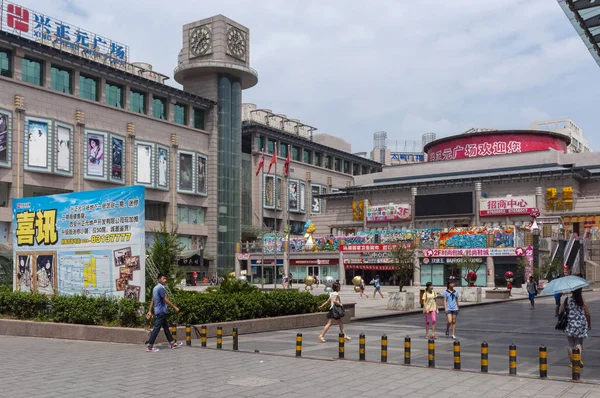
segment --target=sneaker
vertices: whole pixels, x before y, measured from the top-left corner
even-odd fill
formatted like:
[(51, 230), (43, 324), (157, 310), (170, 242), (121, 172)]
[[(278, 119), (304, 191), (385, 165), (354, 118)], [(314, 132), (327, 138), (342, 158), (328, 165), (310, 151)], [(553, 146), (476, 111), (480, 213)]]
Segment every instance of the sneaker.
[(147, 352), (155, 352), (159, 351), (159, 349), (151, 347), (152, 346), (147, 346), (146, 349)]
[(176, 342), (172, 344), (170, 344), (170, 348), (172, 349), (176, 349), (182, 346), (183, 343), (181, 342)]
[(452, 339), (455, 340), (457, 339), (455, 335), (452, 335)]

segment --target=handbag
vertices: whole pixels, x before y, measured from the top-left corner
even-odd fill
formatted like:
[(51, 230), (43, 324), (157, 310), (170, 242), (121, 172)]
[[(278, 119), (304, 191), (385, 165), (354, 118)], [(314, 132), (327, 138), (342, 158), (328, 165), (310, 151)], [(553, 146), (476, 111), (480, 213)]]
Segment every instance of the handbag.
[(559, 314), (559, 316), (555, 329), (558, 330), (564, 331), (566, 328), (568, 324), (568, 319), (569, 311), (567, 306), (567, 302), (568, 298), (566, 298), (564, 303), (564, 307), (563, 311)]
[(334, 305), (332, 309), (331, 310), (331, 314), (332, 318), (337, 319), (339, 319), (345, 316), (345, 310), (343, 306), (339, 305)]

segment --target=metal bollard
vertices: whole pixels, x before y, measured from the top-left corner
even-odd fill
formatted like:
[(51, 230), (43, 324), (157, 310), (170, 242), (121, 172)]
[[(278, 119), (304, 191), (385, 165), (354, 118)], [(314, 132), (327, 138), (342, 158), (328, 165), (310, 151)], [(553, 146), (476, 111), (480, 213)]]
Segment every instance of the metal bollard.
[(572, 380), (575, 381), (580, 381), (580, 377), (581, 357), (581, 353), (579, 348), (573, 348), (572, 353)]
[(488, 373), (488, 343), (484, 341), (481, 345), (481, 372), (484, 373)]
[(302, 333), (297, 333), (296, 340), (296, 357), (301, 357), (302, 353)]
[(405, 337), (404, 346), (404, 365), (410, 365), (411, 363), (411, 338), (408, 336)]
[(171, 333), (174, 340), (175, 341), (177, 341), (177, 327), (178, 326), (175, 325), (171, 326)]
[(433, 368), (435, 367), (435, 340), (429, 338), (428, 343), (428, 367)]
[(386, 363), (387, 361), (387, 346), (388, 344), (386, 335), (383, 335), (381, 339), (381, 361), (382, 363)]
[(547, 349), (546, 347), (542, 345), (539, 349), (539, 368), (540, 378), (547, 378)]
[(454, 370), (461, 370), (461, 366), (460, 349), (460, 343), (459, 341), (455, 341), (453, 345), (454, 359)]
[(186, 334), (186, 344), (187, 346), (191, 346), (191, 326), (190, 324), (186, 324), (186, 330), (185, 328)]
[(509, 374), (512, 375), (516, 375), (517, 373), (517, 350), (516, 345), (512, 344), (509, 347)]
[(207, 329), (206, 325), (202, 325), (201, 328), (201, 347), (207, 348)]
[(340, 359), (344, 359), (345, 357), (345, 334), (343, 333), (339, 333), (338, 340), (339, 345), (338, 352), (338, 358)]
[(220, 326), (218, 327), (217, 328), (217, 349), (222, 349), (222, 333), (223, 335), (222, 327)]
[(359, 336), (359, 359), (360, 361), (364, 361), (365, 359), (365, 336), (362, 332)]
[(239, 342), (238, 339), (238, 330), (237, 328), (233, 328), (232, 333), (233, 349), (234, 351), (238, 351)]

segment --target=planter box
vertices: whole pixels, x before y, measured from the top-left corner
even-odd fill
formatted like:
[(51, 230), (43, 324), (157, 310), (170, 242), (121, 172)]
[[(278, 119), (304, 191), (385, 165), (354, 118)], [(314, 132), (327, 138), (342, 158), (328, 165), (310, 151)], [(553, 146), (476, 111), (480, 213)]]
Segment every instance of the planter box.
[(490, 290), (486, 291), (486, 298), (489, 299), (508, 299), (509, 297), (510, 292), (506, 289), (502, 290)]
[(460, 287), (459, 290), (459, 302), (482, 302), (482, 288), (478, 287)]
[(415, 295), (418, 300), (418, 292), (416, 296), (414, 292), (389, 292), (389, 298), (387, 307), (389, 310), (404, 311), (410, 311), (416, 309), (415, 302)]

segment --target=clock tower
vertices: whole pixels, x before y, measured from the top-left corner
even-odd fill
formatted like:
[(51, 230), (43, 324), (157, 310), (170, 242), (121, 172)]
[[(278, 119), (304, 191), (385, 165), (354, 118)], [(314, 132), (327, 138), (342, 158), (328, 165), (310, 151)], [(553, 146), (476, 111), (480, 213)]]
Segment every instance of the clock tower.
[(258, 79), (257, 72), (249, 66), (250, 33), (249, 29), (221, 15), (183, 25), (183, 45), (174, 74), (175, 81), (183, 85), (184, 91), (214, 100), (218, 103), (217, 110), (208, 115), (205, 121), (209, 127), (217, 125), (218, 135), (211, 137), (208, 158), (208, 177), (217, 180), (209, 181), (208, 206), (206, 213), (206, 221), (209, 231), (215, 231), (216, 239), (208, 239), (207, 250), (217, 253), (217, 268), (222, 269), (233, 269), (235, 264), (235, 246), (241, 239), (241, 136), (242, 90), (252, 87), (257, 84)]

